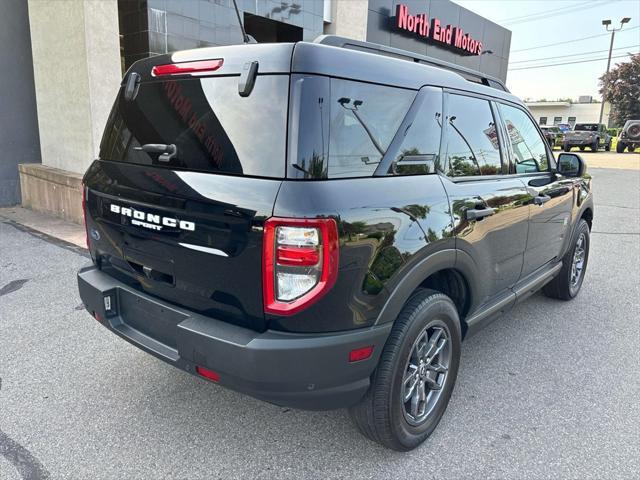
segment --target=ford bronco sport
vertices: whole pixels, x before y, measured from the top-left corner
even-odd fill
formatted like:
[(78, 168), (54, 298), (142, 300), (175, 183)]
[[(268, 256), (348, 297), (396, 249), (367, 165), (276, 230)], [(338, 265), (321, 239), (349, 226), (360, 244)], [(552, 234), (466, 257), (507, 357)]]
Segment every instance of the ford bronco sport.
[(84, 176), (83, 200), (88, 246), (94, 264), (78, 272), (79, 291), (86, 309), (105, 327), (143, 350), (183, 370), (272, 403), (304, 409), (348, 408), (362, 434), (392, 449), (409, 450), (419, 445), (435, 429), (449, 401), (460, 364), (461, 341), (541, 288), (551, 297), (568, 300), (579, 294), (588, 261), (593, 205), (589, 178), (579, 155), (563, 153), (556, 159), (526, 107), (497, 80), (463, 68), (395, 49), (328, 36), (311, 43), (242, 45), (184, 51), (137, 61), (125, 75), (106, 128), (98, 156)]

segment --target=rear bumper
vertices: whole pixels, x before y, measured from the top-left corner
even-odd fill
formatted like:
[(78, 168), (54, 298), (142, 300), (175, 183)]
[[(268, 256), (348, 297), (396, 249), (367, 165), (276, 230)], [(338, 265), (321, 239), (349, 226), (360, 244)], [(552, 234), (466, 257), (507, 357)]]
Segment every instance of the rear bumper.
[[(305, 409), (322, 410), (346, 407), (358, 402), (369, 387), (370, 379), (391, 328), (391, 324), (344, 332), (325, 334), (296, 334), (269, 330), (260, 333), (181, 309), (135, 290), (92, 266), (81, 270), (78, 274), (79, 293), (86, 309), (106, 327), (132, 344), (177, 367), (195, 375), (195, 366), (203, 366), (220, 374), (219, 384), (232, 389), (275, 404)], [(373, 354), (369, 359), (349, 364), (348, 357), (351, 349), (374, 345)], [(105, 296), (111, 297), (111, 311), (105, 311)]]
[(590, 146), (593, 144), (593, 140), (585, 139), (572, 139), (570, 140), (564, 140), (564, 146), (572, 147), (577, 146)]

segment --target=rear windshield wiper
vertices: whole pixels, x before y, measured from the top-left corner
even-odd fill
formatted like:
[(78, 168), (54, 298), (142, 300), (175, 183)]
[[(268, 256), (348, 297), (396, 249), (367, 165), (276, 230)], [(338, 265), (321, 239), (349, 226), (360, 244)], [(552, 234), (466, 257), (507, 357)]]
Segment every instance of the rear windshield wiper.
[(170, 162), (177, 154), (177, 148), (175, 144), (145, 144), (138, 147), (134, 147), (134, 149), (139, 151), (143, 151), (147, 153), (155, 153), (160, 154), (158, 157), (158, 161), (165, 162)]

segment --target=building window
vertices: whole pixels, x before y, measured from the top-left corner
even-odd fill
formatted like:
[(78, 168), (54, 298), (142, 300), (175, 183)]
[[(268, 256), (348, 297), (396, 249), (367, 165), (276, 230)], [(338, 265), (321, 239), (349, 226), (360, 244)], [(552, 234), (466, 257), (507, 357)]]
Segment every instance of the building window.
[(569, 117), (568, 118), (568, 122), (572, 128), (575, 124), (576, 122), (576, 118), (575, 116), (571, 116)]
[(540, 125), (546, 125), (547, 123), (547, 117), (540, 117), (539, 122)]
[(553, 124), (555, 125), (559, 125), (557, 124), (562, 123), (562, 118), (561, 116), (559, 116), (554, 117), (554, 119)]

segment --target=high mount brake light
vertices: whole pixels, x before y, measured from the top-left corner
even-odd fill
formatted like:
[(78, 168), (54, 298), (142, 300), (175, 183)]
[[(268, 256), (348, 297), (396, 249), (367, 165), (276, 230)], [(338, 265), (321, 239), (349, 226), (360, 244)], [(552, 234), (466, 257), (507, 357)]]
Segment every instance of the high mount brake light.
[(187, 75), (197, 73), (204, 73), (218, 70), (223, 64), (223, 59), (216, 59), (212, 60), (205, 60), (161, 65), (157, 65), (152, 68), (151, 75), (154, 77), (172, 75)]
[(265, 221), (263, 253), (263, 295), (265, 312), (278, 315), (292, 315), (316, 302), (334, 285), (337, 278), (339, 255), (337, 225), (334, 219), (294, 219), (273, 217)]

